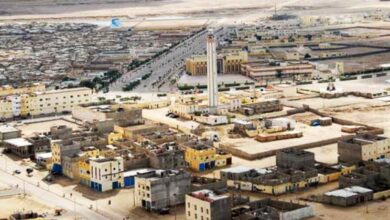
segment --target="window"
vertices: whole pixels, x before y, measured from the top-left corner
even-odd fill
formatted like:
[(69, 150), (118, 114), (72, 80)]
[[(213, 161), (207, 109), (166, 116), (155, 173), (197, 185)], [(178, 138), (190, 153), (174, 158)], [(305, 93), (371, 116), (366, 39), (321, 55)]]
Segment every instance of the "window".
[(189, 210), (187, 214), (190, 218), (191, 214), (190, 216), (190, 212)]
[(197, 214), (195, 214), (195, 219), (197, 219)]
[(197, 210), (197, 206), (195, 204), (194, 206), (194, 210), (196, 211)]
[(190, 203), (188, 201), (187, 206), (188, 204), (188, 208), (190, 208)]
[(203, 207), (201, 207), (201, 213), (203, 213)]

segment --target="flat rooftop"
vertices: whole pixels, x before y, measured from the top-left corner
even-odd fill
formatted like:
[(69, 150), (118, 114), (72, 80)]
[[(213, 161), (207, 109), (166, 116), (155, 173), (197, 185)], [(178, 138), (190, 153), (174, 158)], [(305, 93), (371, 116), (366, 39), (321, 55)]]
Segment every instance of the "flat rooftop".
[(217, 200), (226, 199), (230, 197), (226, 195), (218, 195), (214, 192), (213, 191), (208, 189), (203, 189), (205, 190), (201, 190), (193, 192), (189, 194), (188, 195), (195, 198), (212, 203), (212, 202)]
[(0, 125), (0, 133), (4, 133), (17, 132), (20, 130), (12, 126), (8, 125)]
[(18, 147), (23, 147), (30, 146), (33, 144), (31, 143), (30, 142), (23, 138), (16, 138), (14, 139), (9, 139), (4, 141), (5, 143)]
[(321, 126), (313, 127), (297, 121), (296, 126), (296, 131), (302, 131), (304, 137), (289, 139), (272, 141), (270, 142), (259, 142), (251, 138), (223, 138), (221, 143), (230, 146), (236, 150), (241, 151), (259, 158), (266, 157), (262, 155), (271, 156), (270, 152), (283, 149), (290, 148), (300, 145), (305, 144), (327, 140), (333, 138), (339, 138), (343, 134), (345, 134), (341, 132), (341, 125), (333, 123), (332, 125), (328, 126)]
[(336, 190), (325, 193), (325, 195), (330, 196), (347, 198), (348, 197), (355, 196), (362, 193), (366, 193), (373, 192), (373, 190), (366, 188), (358, 186), (352, 186), (350, 187)]

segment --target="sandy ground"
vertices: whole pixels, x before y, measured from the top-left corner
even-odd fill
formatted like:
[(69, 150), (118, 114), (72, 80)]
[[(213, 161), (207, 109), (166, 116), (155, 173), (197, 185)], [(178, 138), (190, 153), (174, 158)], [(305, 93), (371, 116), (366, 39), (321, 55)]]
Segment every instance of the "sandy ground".
[(372, 110), (367, 110), (371, 108), (369, 107), (365, 110), (359, 110), (359, 109), (342, 112), (336, 112), (338, 113), (333, 112), (331, 112), (339, 117), (370, 125), (378, 127), (386, 129), (385, 130), (385, 135), (389, 136), (390, 134), (390, 107), (380, 108), (379, 109), (373, 108), (370, 109)]
[[(183, 26), (203, 24), (207, 22), (223, 24), (246, 23), (251, 23), (262, 17), (271, 15), (273, 13), (275, 4), (276, 3), (278, 11), (288, 12), (292, 12), (296, 14), (334, 15), (338, 15), (342, 13), (352, 13), (365, 11), (374, 11), (379, 8), (383, 10), (390, 10), (390, 4), (376, 0), (349, 0), (345, 1), (333, 0), (324, 0), (316, 1), (314, 5), (312, 0), (278, 0), (274, 1), (258, 0), (248, 0), (244, 1), (238, 0), (183, 0), (179, 1), (171, 0), (133, 0), (129, 1), (121, 0), (73, 0), (69, 1), (65, 0), (37, 0), (33, 1), (21, 0), (14, 1), (8, 0), (4, 0), (0, 2), (0, 20), (12, 20), (17, 19), (21, 20), (36, 19), (59, 19), (102, 18), (106, 20), (114, 16), (122, 18), (124, 25), (133, 25), (149, 27), (156, 27), (178, 25)], [(146, 20), (151, 18), (155, 20)]]
[(296, 103), (302, 106), (303, 105), (309, 105), (310, 107), (319, 109), (346, 106), (358, 104), (381, 104), (385, 102), (373, 99), (367, 99), (360, 97), (350, 96), (346, 96), (348, 97), (343, 97), (332, 99), (314, 98), (298, 100), (299, 101), (292, 101), (292, 103)]
[(49, 207), (38, 202), (29, 197), (24, 197), (20, 195), (21, 196), (13, 196), (1, 197), (0, 200), (0, 218), (4, 218), (8, 219), (9, 215), (10, 215), (17, 211), (31, 211), (36, 212), (40, 214), (45, 213), (54, 213), (54, 207)]
[[(380, 92), (384, 90), (385, 89), (390, 88), (390, 83), (385, 81), (390, 80), (390, 76), (385, 76), (383, 77), (376, 77), (369, 79), (352, 80), (346, 81), (338, 81), (334, 83), (335, 87), (338, 88), (342, 89), (344, 91), (351, 91), (372, 92)], [(319, 84), (316, 84), (297, 86), (299, 88), (304, 88), (316, 90), (326, 89), (327, 83), (323, 83)]]

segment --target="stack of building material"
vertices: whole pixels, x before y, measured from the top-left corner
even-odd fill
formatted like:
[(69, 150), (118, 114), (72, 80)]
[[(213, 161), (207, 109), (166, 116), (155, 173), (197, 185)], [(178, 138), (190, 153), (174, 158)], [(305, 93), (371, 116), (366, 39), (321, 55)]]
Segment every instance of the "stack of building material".
[(299, 138), (303, 136), (303, 133), (299, 131), (291, 131), (289, 132), (278, 133), (268, 134), (259, 134), (255, 139), (260, 142), (267, 142), (279, 140), (295, 138)]
[(323, 117), (319, 119), (320, 125), (323, 126), (328, 126), (332, 125), (332, 118), (328, 117)]
[(341, 131), (347, 133), (357, 133), (357, 132), (365, 129), (365, 127), (363, 126), (357, 126), (353, 125), (349, 126), (345, 125), (347, 126), (342, 126)]

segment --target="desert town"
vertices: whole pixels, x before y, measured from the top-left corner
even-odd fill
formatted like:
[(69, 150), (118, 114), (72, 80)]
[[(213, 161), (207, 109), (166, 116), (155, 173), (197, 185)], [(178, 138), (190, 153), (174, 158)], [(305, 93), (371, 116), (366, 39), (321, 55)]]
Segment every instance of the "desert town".
[[(390, 186), (390, 3), (372, 1), (373, 8), (358, 1), (359, 9), (343, 6), (346, 13), (325, 13), (327, 5), (321, 1), (317, 9), (294, 1), (279, 1), (269, 5), (248, 1), (239, 7), (230, 0), (221, 8), (208, 11), (200, 6), (203, 0), (194, 0), (192, 9), (188, 0), (178, 3), (188, 7), (188, 17), (182, 19), (185, 9), (163, 12), (167, 6), (159, 2), (138, 2), (129, 6), (119, 0), (111, 15), (105, 8), (107, 3), (97, 6), (96, 11), (81, 10), (80, 16), (75, 16), (71, 9), (78, 4), (50, 5), (20, 1), (32, 9), (27, 12), (16, 6), (0, 11), (0, 166), (0, 219), (186, 219), (190, 220), (249, 219), (388, 219)], [(124, 16), (120, 13), (127, 7), (140, 7), (133, 14)], [(50, 14), (45, 7), (62, 10), (64, 14)], [(83, 7), (96, 4), (95, 0), (89, 0)], [(6, 1), (0, 4), (8, 7), (14, 3)], [(160, 8), (150, 9), (154, 4), (161, 4)]]

